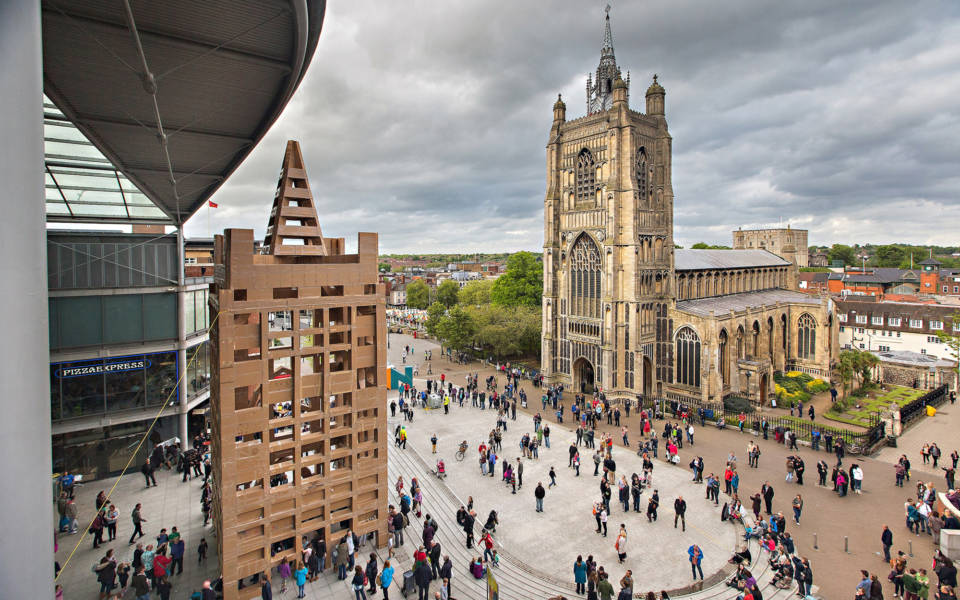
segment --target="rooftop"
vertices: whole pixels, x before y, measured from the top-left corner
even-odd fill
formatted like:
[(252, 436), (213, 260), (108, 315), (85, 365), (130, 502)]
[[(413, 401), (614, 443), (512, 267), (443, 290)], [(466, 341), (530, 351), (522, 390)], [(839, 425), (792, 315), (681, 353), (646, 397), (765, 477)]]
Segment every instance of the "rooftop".
[(877, 352), (873, 352), (881, 361), (886, 362), (933, 368), (940, 367), (947, 367), (952, 368), (956, 366), (956, 361), (941, 359), (935, 356), (908, 351), (891, 351)]
[(804, 293), (778, 289), (750, 292), (721, 296), (681, 301), (677, 302), (677, 310), (688, 313), (701, 316), (709, 316), (711, 312), (718, 315), (735, 311), (739, 312), (748, 309), (771, 305), (781, 302), (816, 306), (821, 304), (821, 298)]
[(688, 270), (717, 269), (778, 266), (786, 266), (792, 263), (765, 250), (754, 249), (738, 250), (724, 250), (706, 249), (702, 250), (686, 249), (676, 249), (675, 254), (675, 270)]

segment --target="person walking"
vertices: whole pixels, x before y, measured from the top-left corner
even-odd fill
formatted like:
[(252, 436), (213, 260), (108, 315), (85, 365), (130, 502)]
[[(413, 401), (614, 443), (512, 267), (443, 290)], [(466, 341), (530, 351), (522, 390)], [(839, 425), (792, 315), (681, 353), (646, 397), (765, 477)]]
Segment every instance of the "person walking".
[(585, 594), (585, 587), (587, 580), (587, 567), (583, 560), (582, 555), (578, 555), (573, 567), (574, 576), (576, 587), (576, 594)]
[(699, 546), (695, 544), (688, 548), (688, 554), (694, 580), (696, 580), (698, 571), (702, 582), (703, 579), (703, 572), (701, 567), (701, 563), (703, 555), (702, 551)]
[(147, 522), (147, 520), (141, 516), (141, 503), (137, 503), (131, 514), (131, 517), (134, 528), (134, 530), (129, 540), (129, 544), (133, 544), (135, 539), (139, 534), (139, 538), (145, 537), (142, 528), (142, 523)]
[(679, 497), (675, 500), (674, 507), (675, 511), (674, 528), (676, 528), (678, 520), (682, 523), (682, 531), (685, 531), (685, 513), (687, 505), (685, 501), (682, 496), (677, 496)]
[[(543, 486), (542, 487), (542, 482), (538, 482), (536, 489), (535, 487), (536, 508), (536, 512), (543, 512), (543, 502), (545, 495), (545, 490)], [(552, 468), (551, 471), (552, 474)]]
[(552, 487), (557, 485), (556, 480), (556, 473), (553, 466), (552, 465), (547, 476), (549, 476), (551, 481), (548, 487)]
[(799, 525), (803, 506), (803, 500), (800, 494), (797, 494), (793, 500), (792, 505), (795, 523), (797, 525)]

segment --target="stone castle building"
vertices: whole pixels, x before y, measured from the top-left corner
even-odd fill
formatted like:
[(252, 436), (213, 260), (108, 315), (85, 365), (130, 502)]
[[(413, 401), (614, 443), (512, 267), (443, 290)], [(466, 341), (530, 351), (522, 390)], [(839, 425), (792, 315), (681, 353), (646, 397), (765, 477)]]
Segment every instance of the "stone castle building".
[(809, 263), (807, 240), (808, 242), (808, 231), (803, 229), (792, 229), (789, 225), (785, 228), (755, 229), (747, 230), (739, 229), (733, 232), (733, 249), (763, 249), (782, 257), (800, 267), (807, 267)]
[(556, 100), (547, 149), (547, 186), (544, 209), (544, 277), (542, 367), (550, 382), (590, 392), (597, 385), (613, 398), (652, 397), (717, 404), (727, 395), (741, 395), (763, 404), (773, 393), (773, 370), (798, 369), (826, 377), (837, 347), (832, 300), (796, 292), (797, 263), (763, 249), (729, 250), (675, 250), (673, 237), (672, 142), (665, 114), (665, 90), (655, 75), (645, 94), (645, 113), (629, 107), (630, 87), (616, 63), (608, 13), (605, 22), (600, 64), (587, 83), (587, 116), (567, 121), (564, 101)]

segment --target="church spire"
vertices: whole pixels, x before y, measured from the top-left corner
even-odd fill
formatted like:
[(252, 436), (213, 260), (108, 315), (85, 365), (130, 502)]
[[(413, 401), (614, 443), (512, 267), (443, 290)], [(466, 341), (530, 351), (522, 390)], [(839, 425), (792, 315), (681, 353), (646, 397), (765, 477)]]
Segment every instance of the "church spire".
[(616, 63), (614, 52), (609, 12), (611, 7), (608, 3), (605, 10), (604, 37), (600, 60), (594, 79), (588, 76), (587, 89), (587, 113), (592, 114), (612, 108), (613, 84), (620, 75), (620, 71)]
[(601, 51), (601, 61), (605, 58), (609, 58), (615, 62), (612, 36), (609, 13), (612, 7), (608, 4), (605, 9), (606, 14), (605, 21), (603, 45)]

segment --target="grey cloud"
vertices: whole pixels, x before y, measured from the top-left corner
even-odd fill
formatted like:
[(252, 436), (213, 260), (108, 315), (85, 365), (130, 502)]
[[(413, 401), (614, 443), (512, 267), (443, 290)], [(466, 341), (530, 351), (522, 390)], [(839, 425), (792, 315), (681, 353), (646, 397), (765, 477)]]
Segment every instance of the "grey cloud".
[[(960, 5), (944, 1), (914, 4), (883, 1), (776, 3), (746, 0), (729, 3), (660, 0), (615, 4), (611, 14), (618, 65), (632, 74), (631, 105), (641, 110), (650, 75), (656, 71), (667, 89), (667, 116), (673, 136), (677, 243), (729, 243), (731, 230), (740, 225), (774, 225), (781, 219), (810, 229), (810, 243), (893, 241), (957, 243), (946, 228), (929, 228), (929, 210), (941, 220), (960, 217), (956, 165), (960, 163), (960, 119), (955, 100), (960, 94)], [(286, 138), (300, 139), (325, 234), (355, 240), (355, 231), (378, 231), (384, 252), (537, 249), (542, 243), (542, 204), (545, 187), (544, 151), (556, 92), (563, 92), (571, 119), (584, 114), (584, 77), (596, 68), (602, 37), (603, 2), (381, 2), (331, 3), (315, 59), (297, 95), (265, 139), (214, 198), (221, 208), (210, 210), (211, 228), (250, 227), (263, 234)], [(188, 224), (188, 235), (208, 235), (206, 210)]]

